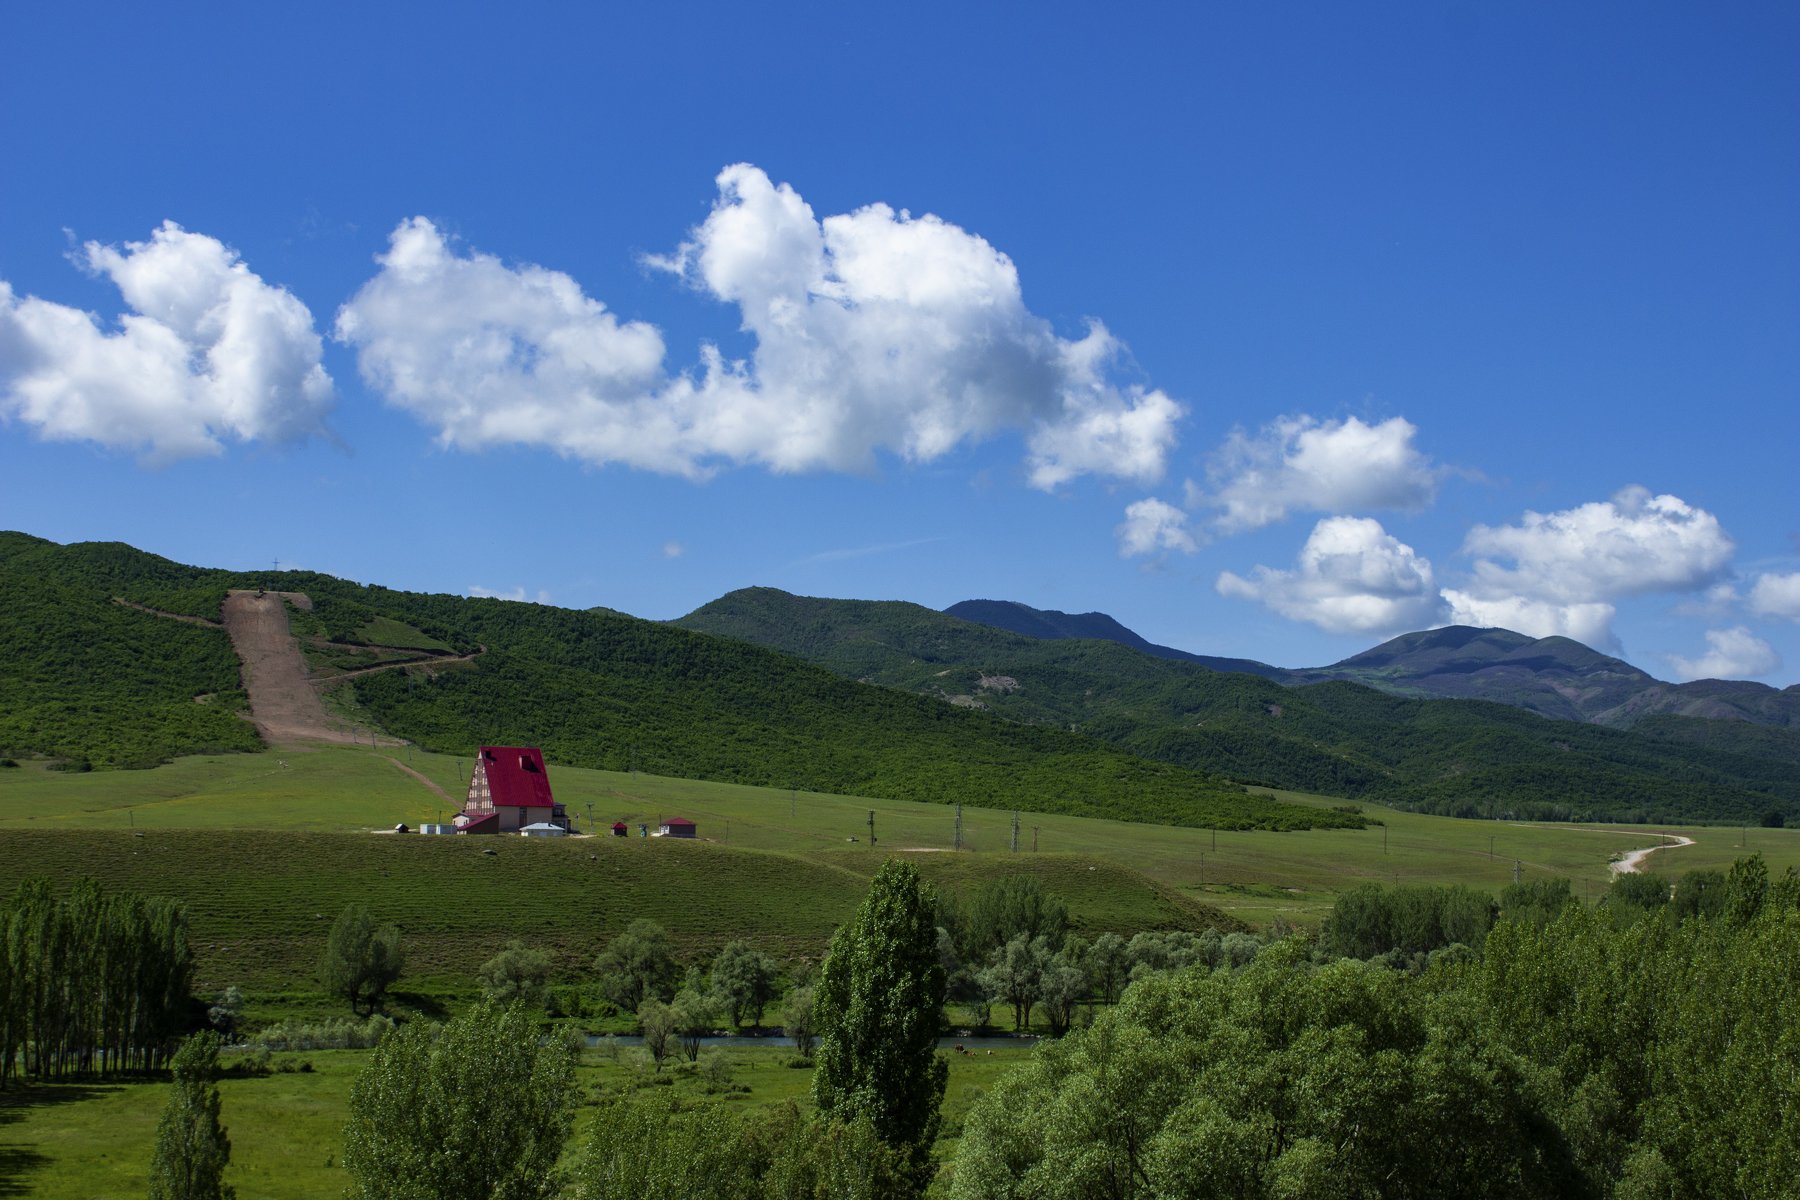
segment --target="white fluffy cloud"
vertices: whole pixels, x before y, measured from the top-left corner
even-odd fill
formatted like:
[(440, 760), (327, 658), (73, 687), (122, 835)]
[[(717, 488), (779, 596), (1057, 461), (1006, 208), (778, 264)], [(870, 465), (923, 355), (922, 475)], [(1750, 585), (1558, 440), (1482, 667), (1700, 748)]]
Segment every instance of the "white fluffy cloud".
[(1295, 570), (1285, 571), (1258, 565), (1248, 579), (1228, 571), (1218, 577), (1216, 587), (1220, 595), (1255, 601), (1290, 619), (1308, 622), (1331, 633), (1393, 633), (1430, 624), (1438, 608), (1431, 564), (1385, 531), (1379, 522), (1369, 518), (1331, 517), (1319, 521), (1300, 552)]
[(1671, 495), (1656, 495), (1634, 485), (1605, 500), (1550, 514), (1527, 512), (1518, 524), (1500, 527), (1476, 526), (1465, 539), (1464, 552), (1478, 556), (1468, 587), (1443, 593), (1456, 622), (1503, 626), (1535, 636), (1563, 635), (1603, 644), (1611, 640), (1610, 625), (1616, 599), (1659, 592), (1699, 592), (1716, 582), (1728, 564), (1735, 546), (1714, 515)]
[(708, 345), (695, 372), (670, 376), (659, 331), (640, 323), (622, 323), (563, 274), (535, 267), (509, 267), (484, 254), (456, 255), (429, 221), (402, 223), (377, 275), (339, 313), (338, 337), (357, 347), (364, 378), (455, 446), (500, 443), (546, 446), (587, 461), (698, 475), (720, 462), (761, 464), (778, 471), (866, 470), (882, 450), (919, 463), (1008, 429), (1025, 434), (1032, 483), (1047, 490), (1085, 472), (1149, 482), (1161, 476), (1182, 409), (1163, 392), (1115, 383), (1111, 371), (1123, 349), (1097, 321), (1077, 340), (1064, 339), (1025, 308), (1012, 261), (982, 239), (932, 215), (915, 218), (880, 204), (820, 220), (793, 189), (742, 163), (720, 173), (714, 210), (673, 255), (647, 260), (736, 308), (755, 345), (749, 362), (728, 361)]
[(1254, 436), (1235, 430), (1218, 451), (1209, 470), (1211, 489), (1190, 487), (1190, 504), (1221, 509), (1214, 523), (1225, 534), (1270, 526), (1296, 511), (1337, 513), (1373, 509), (1419, 510), (1433, 502), (1442, 472), (1413, 446), (1417, 428), (1399, 416), (1371, 426), (1354, 417), (1329, 422), (1304, 415), (1279, 419)]
[(1611, 625), (1617, 606), (1604, 602), (1560, 603), (1538, 600), (1516, 595), (1504, 595), (1486, 598), (1459, 589), (1444, 589), (1442, 596), (1448, 606), (1450, 623), (1484, 628), (1503, 628), (1535, 637), (1563, 636), (1591, 645), (1606, 646), (1612, 642)]
[(416, 217), (396, 227), (378, 273), (341, 308), (335, 335), (358, 350), (359, 369), (370, 386), (435, 430), (444, 446), (470, 450), (509, 444), (549, 446), (579, 458), (689, 474), (698, 471), (691, 422), (658, 400), (664, 383), (662, 335), (641, 322), (622, 322), (565, 274), (533, 266), (510, 267), (488, 254), (455, 255), (432, 222)]
[(220, 241), (165, 221), (147, 242), (127, 242), (122, 249), (89, 241), (77, 257), (78, 264), (113, 281), (131, 309), (110, 333), (89, 313), (33, 297), (19, 297), (0, 280), (0, 412), (34, 427), (45, 439), (93, 441), (110, 447), (140, 450), (150, 462), (221, 453), (224, 441), (285, 441), (323, 432), (335, 392), (321, 364), (321, 343), (308, 308), (290, 292), (264, 282)]
[(1779, 669), (1782, 660), (1769, 643), (1755, 636), (1746, 627), (1738, 626), (1730, 629), (1706, 631), (1705, 636), (1709, 648), (1707, 653), (1695, 659), (1671, 655), (1670, 661), (1681, 680), (1754, 678)]
[(547, 591), (539, 590), (534, 594), (528, 592), (524, 586), (518, 585), (509, 590), (498, 590), (476, 585), (471, 585), (466, 589), (469, 596), (477, 598), (491, 598), (517, 602), (526, 602), (540, 604), (549, 604), (551, 599)]
[(1800, 622), (1800, 572), (1788, 574), (1764, 574), (1759, 577), (1749, 593), (1748, 602), (1752, 611), (1760, 615), (1778, 617)]
[(1196, 540), (1187, 528), (1187, 514), (1177, 507), (1155, 498), (1147, 498), (1127, 506), (1125, 521), (1116, 529), (1122, 557), (1133, 557), (1171, 550), (1192, 553), (1197, 549)]

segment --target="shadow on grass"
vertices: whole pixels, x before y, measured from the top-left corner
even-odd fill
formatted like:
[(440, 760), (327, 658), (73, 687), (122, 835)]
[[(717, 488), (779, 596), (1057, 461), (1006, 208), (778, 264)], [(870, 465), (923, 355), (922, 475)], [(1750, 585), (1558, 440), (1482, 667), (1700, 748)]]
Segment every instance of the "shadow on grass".
[[(21, 1121), (28, 1109), (74, 1103), (96, 1098), (116, 1088), (83, 1084), (41, 1084), (0, 1090), (0, 1127)], [(0, 1197), (31, 1195), (36, 1190), (30, 1183), (31, 1177), (51, 1166), (51, 1160), (30, 1146), (13, 1143), (0, 1143)]]
[(395, 991), (387, 994), (387, 1009), (390, 1016), (416, 1015), (429, 1020), (440, 1021), (447, 1019), (448, 1011), (441, 997), (427, 994)]
[(50, 1166), (50, 1159), (27, 1146), (0, 1144), (0, 1196), (26, 1196), (32, 1194), (34, 1190), (28, 1181), (30, 1177)]

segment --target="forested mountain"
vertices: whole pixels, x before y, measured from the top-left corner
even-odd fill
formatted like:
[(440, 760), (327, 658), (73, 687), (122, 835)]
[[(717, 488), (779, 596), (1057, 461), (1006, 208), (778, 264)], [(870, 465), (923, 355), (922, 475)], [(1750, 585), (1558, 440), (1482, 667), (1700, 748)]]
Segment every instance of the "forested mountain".
[(1152, 656), (1193, 663), (1217, 670), (1241, 672), (1285, 680), (1286, 670), (1252, 660), (1201, 655), (1150, 642), (1105, 613), (1070, 614), (1054, 610), (1039, 610), (1015, 601), (966, 600), (942, 610), (948, 615), (1037, 639), (1098, 639), (1116, 642)]
[(885, 688), (863, 686), (786, 655), (622, 615), (502, 601), (404, 593), (307, 572), (240, 574), (182, 566), (117, 543), (63, 546), (21, 534), (0, 534), (0, 756), (49, 755), (99, 767), (148, 765), (178, 754), (257, 747), (256, 732), (237, 715), (245, 702), (224, 630), (146, 611), (214, 620), (228, 589), (264, 587), (311, 596), (301, 631), (340, 643), (371, 642), (398, 624), (415, 636), (465, 652), (484, 650), (467, 664), (432, 664), (359, 676), (346, 683), (372, 723), (433, 750), (460, 754), (481, 743), (539, 745), (555, 761), (576, 765), (875, 796), (1238, 828), (1290, 828), (1362, 825), (1355, 814), (1268, 801), (1218, 777), (1059, 729), (1026, 726)]
[(1138, 652), (1114, 640), (1026, 637), (909, 604), (815, 599), (761, 588), (733, 592), (680, 619), (677, 624), (765, 645), (809, 659), (847, 676), (931, 695), (955, 705), (978, 706), (1018, 721), (1079, 729), (1137, 753), (1258, 784), (1370, 799), (1441, 813), (1592, 819), (1756, 820), (1773, 810), (1789, 816), (1800, 812), (1800, 736), (1790, 730), (1663, 716), (1632, 732), (1551, 719), (1498, 703), (1397, 697), (1341, 680), (1297, 686)]
[(1068, 614), (1007, 601), (971, 600), (952, 605), (945, 614), (1038, 639), (1095, 638), (1113, 641), (1156, 656), (1258, 675), (1289, 685), (1346, 680), (1402, 696), (1488, 700), (1520, 707), (1554, 718), (1628, 728), (1649, 717), (1663, 714), (1800, 728), (1800, 685), (1781, 690), (1750, 681), (1703, 680), (1682, 684), (1666, 683), (1623, 661), (1564, 637), (1535, 639), (1506, 630), (1452, 626), (1406, 634), (1329, 666), (1286, 669), (1248, 660), (1210, 657), (1151, 643), (1104, 613)]

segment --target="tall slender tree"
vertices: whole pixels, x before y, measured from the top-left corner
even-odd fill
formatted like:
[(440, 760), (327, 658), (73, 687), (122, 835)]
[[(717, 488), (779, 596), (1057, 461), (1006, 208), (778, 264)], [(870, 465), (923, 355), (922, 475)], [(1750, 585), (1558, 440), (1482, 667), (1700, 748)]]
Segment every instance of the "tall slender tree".
[(931, 1176), (931, 1147), (937, 1133), (948, 1068), (935, 1049), (945, 991), (945, 973), (938, 957), (934, 896), (913, 865), (892, 859), (881, 867), (857, 913), (835, 933), (815, 992), (820, 1043), (812, 1093), (822, 1112), (845, 1124), (866, 1118), (878, 1138), (905, 1161), (914, 1186), (922, 1193)]
[(230, 1155), (230, 1141), (220, 1119), (221, 1098), (216, 1084), (221, 1040), (215, 1032), (205, 1030), (187, 1039), (172, 1060), (173, 1083), (159, 1126), (149, 1183), (149, 1200), (233, 1200), (236, 1191), (222, 1180)]

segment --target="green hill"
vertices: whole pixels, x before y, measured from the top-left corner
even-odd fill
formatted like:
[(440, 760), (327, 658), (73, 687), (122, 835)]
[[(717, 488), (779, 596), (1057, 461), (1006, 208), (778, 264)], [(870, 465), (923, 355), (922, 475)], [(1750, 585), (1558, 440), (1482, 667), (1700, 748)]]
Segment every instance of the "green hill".
[(1409, 698), (1340, 680), (1290, 688), (1270, 679), (1143, 654), (1115, 641), (1023, 636), (908, 604), (814, 599), (767, 589), (746, 589), (721, 597), (676, 623), (798, 654), (845, 675), (991, 711), (1020, 722), (1079, 729), (1139, 754), (1263, 786), (1346, 796), (1453, 815), (1595, 820), (1757, 820), (1773, 808), (1792, 820), (1800, 811), (1800, 739), (1791, 730), (1659, 716), (1641, 734), (1544, 717), (1496, 702)]
[(254, 748), (257, 735), (228, 709), (243, 705), (224, 632), (121, 605), (116, 600), (198, 618), (216, 617), (227, 588), (263, 586), (308, 594), (315, 605), (300, 630), (348, 647), (409, 630), (416, 645), (483, 653), (468, 665), (429, 664), (356, 677), (340, 685), (369, 722), (429, 749), (459, 754), (480, 743), (539, 745), (554, 762), (853, 794), (1228, 828), (1356, 827), (1364, 822), (1352, 814), (1270, 801), (1216, 777), (1054, 728), (1028, 727), (892, 690), (861, 685), (783, 654), (608, 612), (580, 612), (524, 603), (403, 593), (305, 572), (241, 574), (181, 566), (118, 544), (59, 545), (18, 534), (0, 535), (0, 655), (8, 665), (0, 681), (0, 755), (52, 755), (102, 766), (134, 766), (205, 750)]

